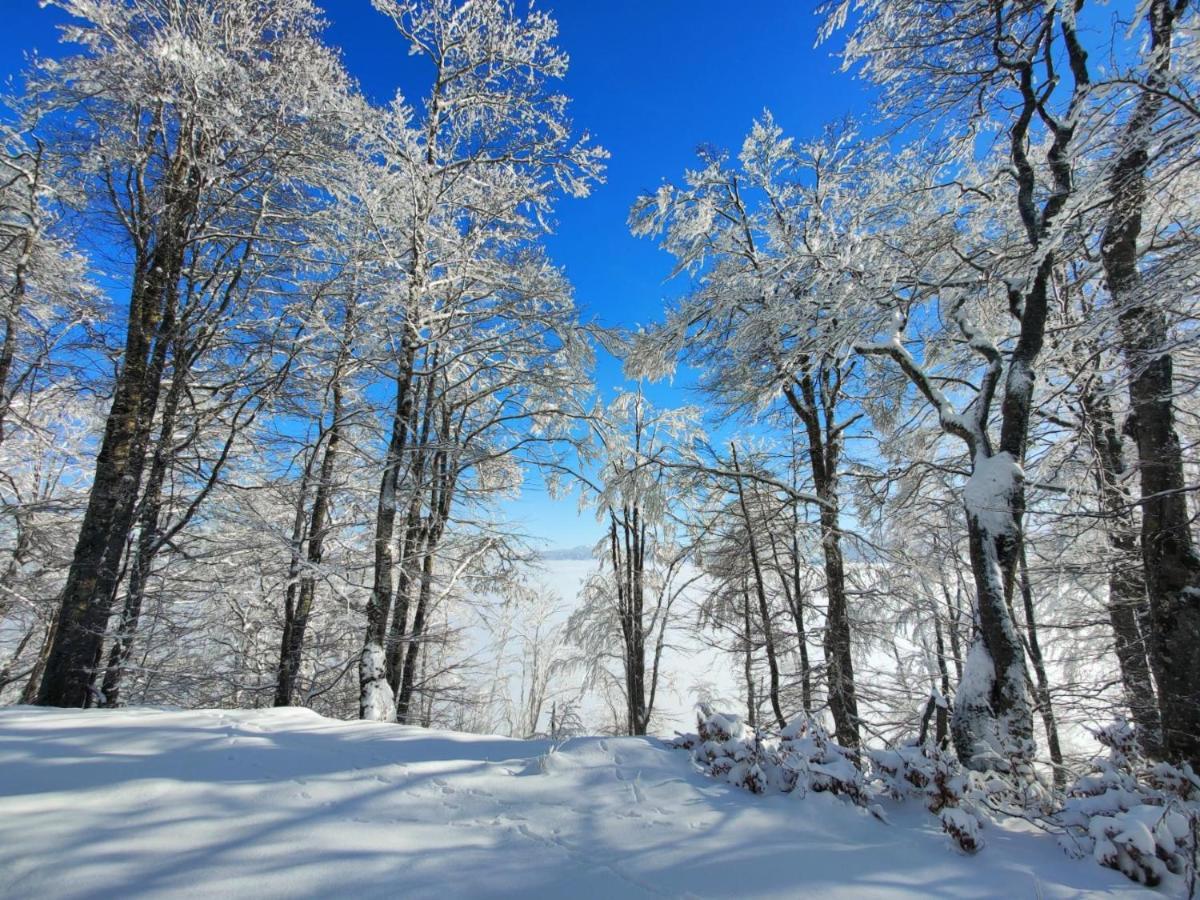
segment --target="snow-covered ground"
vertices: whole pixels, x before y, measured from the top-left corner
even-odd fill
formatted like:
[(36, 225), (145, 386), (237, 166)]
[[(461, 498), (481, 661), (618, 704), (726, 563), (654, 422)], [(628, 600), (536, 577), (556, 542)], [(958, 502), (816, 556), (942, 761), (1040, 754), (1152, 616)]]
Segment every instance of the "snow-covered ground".
[(523, 741), (327, 719), (301, 709), (248, 711), (61, 711), (19, 707), (0, 711), (0, 895), (7, 898), (180, 897), (474, 897), (1007, 897), (1148, 896), (1144, 890), (1089, 861), (1071, 861), (1044, 835), (1000, 827), (988, 828), (988, 847), (971, 859), (958, 854), (920, 808), (887, 807), (888, 825), (827, 795), (757, 797), (699, 775), (687, 755), (650, 738), (578, 738), (554, 750), (547, 741)]

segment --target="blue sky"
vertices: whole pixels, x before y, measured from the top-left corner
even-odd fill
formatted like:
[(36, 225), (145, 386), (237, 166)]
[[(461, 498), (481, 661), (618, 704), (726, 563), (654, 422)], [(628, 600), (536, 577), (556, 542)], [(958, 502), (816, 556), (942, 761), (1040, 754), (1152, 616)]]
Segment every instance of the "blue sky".
[[(811, 3), (788, 0), (747, 0), (736, 5), (725, 0), (542, 0), (537, 6), (553, 13), (560, 23), (559, 43), (572, 58), (564, 89), (573, 99), (572, 114), (578, 128), (587, 130), (612, 153), (606, 181), (589, 199), (563, 202), (549, 246), (554, 259), (566, 269), (585, 315), (611, 327), (647, 324), (660, 318), (663, 298), (678, 293), (685, 285), (663, 283), (671, 270), (671, 259), (649, 240), (632, 238), (625, 224), (628, 209), (638, 194), (681, 176), (701, 143), (736, 149), (756, 116), (769, 107), (785, 131), (799, 137), (815, 136), (824, 123), (868, 108), (867, 86), (839, 70), (830, 45), (814, 48), (818, 21)], [(342, 48), (346, 64), (371, 99), (388, 100), (398, 88), (408, 94), (419, 93), (423, 73), (387, 19), (373, 10), (368, 0), (325, 0), (329, 42)], [(9, 79), (23, 67), (23, 52), (34, 48), (47, 57), (60, 53), (56, 26), (66, 19), (57, 9), (39, 9), (36, 0), (0, 0), (0, 74)], [(553, 504), (535, 484), (509, 511), (521, 520), (526, 531), (561, 547), (593, 542), (598, 528), (590, 515), (576, 517), (574, 499)], [(654, 386), (647, 390), (652, 400), (664, 406), (692, 401), (683, 384)], [(595, 376), (600, 389), (607, 394), (623, 383), (618, 362), (604, 357)]]

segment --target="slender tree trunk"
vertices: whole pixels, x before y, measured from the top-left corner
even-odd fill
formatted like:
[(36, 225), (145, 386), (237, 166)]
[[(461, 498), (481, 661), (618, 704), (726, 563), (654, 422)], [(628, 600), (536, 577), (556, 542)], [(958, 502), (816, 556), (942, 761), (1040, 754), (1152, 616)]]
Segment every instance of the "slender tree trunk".
[(646, 705), (645, 688), (645, 577), (646, 526), (641, 508), (635, 505), (632, 509), (632, 525), (630, 532), (633, 541), (629, 555), (633, 567), (631, 585), (633, 640), (632, 664), (634, 677), (632, 686), (634, 735), (646, 735), (649, 722)]
[(307, 569), (301, 576), (297, 602), (285, 610), (285, 620), (274, 702), (275, 706), (288, 706), (293, 704), (296, 684), (302, 661), (306, 633), (315, 597), (316, 571), (323, 559), (324, 543), (328, 531), (334, 475), (341, 434), (343, 409), (340, 375), (335, 373), (332, 388), (331, 422), (325, 434), (324, 451), (312, 507), (307, 546)]
[(32, 670), (24, 688), (19, 702), (26, 705), (34, 703), (39, 695), (41, 683), (57, 626), (57, 613), (46, 623), (41, 645)]
[(3, 311), (4, 334), (0, 346), (0, 444), (4, 440), (6, 422), (14, 391), (9, 384), (14, 361), (20, 323), (20, 310), (24, 304), (26, 289), (26, 271), (34, 240), (34, 232), (30, 228), (23, 237), (21, 249), (14, 267), (12, 286)]
[(812, 671), (809, 656), (804, 617), (805, 594), (801, 577), (801, 562), (798, 537), (793, 537), (792, 550), (792, 583), (793, 587), (792, 612), (796, 627), (801, 669), (802, 702), (806, 713), (812, 714)]
[(13, 586), (20, 569), (25, 563), (33, 543), (33, 531), (30, 527), (27, 510), (18, 506), (13, 509), (13, 524), (16, 531), (14, 545), (8, 562), (0, 576), (0, 621), (7, 615), (12, 606)]
[(815, 378), (807, 373), (799, 379), (800, 397), (790, 388), (785, 392), (790, 404), (805, 427), (813, 482), (820, 503), (819, 516), (827, 599), (826, 627), (823, 642), (826, 662), (830, 709), (834, 721), (836, 738), (843, 747), (856, 752), (860, 746), (858, 727), (859, 722), (844, 562), (841, 546), (840, 508), (838, 486), (839, 440), (834, 419), (838, 388), (826, 383), (826, 373), (822, 372)]
[(426, 540), (419, 584), (417, 603), (414, 613), (412, 627), (407, 640), (407, 651), (404, 657), (399, 690), (397, 696), (397, 722), (404, 724), (408, 722), (411, 700), (414, 691), (418, 660), (422, 650), (425, 637), (425, 626), (431, 594), (434, 563), (434, 540)]
[(732, 460), (736, 477), (736, 488), (747, 536), (747, 541), (763, 633), (764, 647), (768, 662), (769, 684), (769, 699), (779, 728), (783, 729), (787, 723), (780, 704), (780, 678), (769, 608), (767, 600), (761, 562), (758, 552), (755, 534), (755, 524), (750, 515), (740, 474), (740, 468), (735, 445), (731, 443)]
[(1065, 787), (1065, 772), (1055, 714), (1053, 708), (1048, 676), (1037, 630), (1031, 581), (1029, 575), (1025, 549), (1022, 545), (1019, 562), (1020, 572), (1020, 583), (1027, 633), (1026, 650), (1035, 672), (1038, 707), (1047, 737), (1047, 747), (1053, 766), (1053, 780), (1056, 788), (1061, 789)]
[(1187, 5), (1177, 0), (1151, 0), (1148, 10), (1151, 35), (1148, 82), (1126, 127), (1126, 134), (1110, 180), (1111, 207), (1100, 250), (1108, 286), (1119, 315), (1121, 349), (1130, 374), (1130, 430), (1136, 442), (1141, 486), (1142, 521), (1141, 542), (1150, 609), (1150, 657), (1158, 687), (1164, 750), (1168, 757), (1200, 766), (1200, 560), (1194, 544), (1184, 491), (1185, 480), (1181, 445), (1174, 423), (1173, 397), (1175, 386), (1166, 314), (1144, 286), (1139, 268), (1138, 240), (1141, 234), (1154, 125), (1160, 114), (1170, 65), (1175, 22)]
[(413, 407), (413, 380), (415, 353), (406, 323), (396, 378), (396, 402), (391, 434), (380, 484), (374, 538), (373, 585), (366, 612), (367, 624), (359, 669), (360, 697), (360, 719), (379, 713), (379, 706), (372, 701), (386, 677), (384, 642), (392, 609), (395, 566), (393, 548), (399, 480)]
[(0, 671), (0, 692), (11, 683), (21, 679), (21, 674), (14, 675), (12, 671), (31, 640), (38, 630), (38, 623), (34, 622), (25, 632), (8, 661)]
[(24, 214), (28, 221), (16, 248), (16, 258), (12, 269), (10, 287), (4, 304), (3, 317), (4, 334), (0, 346), (0, 445), (4, 442), (7, 419), (18, 384), (10, 384), (20, 326), (20, 316), (26, 300), (28, 272), (33, 253), (40, 231), (39, 188), (42, 181), (43, 147), (39, 141), (36, 150), (30, 154), (32, 164), (32, 177), (26, 175), (28, 207)]
[[(399, 691), (401, 680), (406, 645), (405, 640), (408, 632), (411, 595), (414, 584), (419, 585), (420, 577), (420, 565), (424, 552), (422, 543), (427, 530), (422, 520), (421, 498), (419, 494), (412, 499), (406, 516), (397, 563), (397, 585), (393, 604), (394, 608), (386, 644), (386, 668), (388, 682), (394, 696)], [(415, 462), (412, 471), (420, 471), (423, 467), (420, 462)]]
[(429, 517), (424, 536), (418, 601), (405, 659), (400, 687), (397, 697), (397, 722), (407, 722), (410, 716), (411, 698), (415, 688), (416, 664), (422, 652), (436, 566), (436, 557), (440, 542), (450, 518), (457, 482), (457, 452), (452, 449), (451, 418), (450, 410), (440, 401), (436, 401), (433, 384), (434, 379), (431, 375), (425, 415), (427, 425), (431, 425), (436, 415), (441, 420), (436, 432), (437, 448), (430, 462)]
[(743, 672), (747, 694), (747, 723), (751, 729), (757, 729), (757, 703), (753, 673), (753, 648), (749, 593), (748, 588), (743, 584), (742, 596), (743, 630)]
[(961, 682), (963, 675), (962, 667), (963, 663), (962, 644), (960, 636), (960, 629), (962, 621), (961, 592), (961, 585), (956, 583), (955, 594), (951, 595), (948, 587), (943, 582), (942, 587), (947, 604), (948, 614), (947, 628), (952, 662), (955, 669), (955, 683)]
[(798, 521), (794, 520), (791, 545), (787, 553), (789, 564), (785, 567), (774, 535), (769, 533), (774, 566), (788, 608), (796, 628), (801, 680), (801, 696), (802, 708), (807, 716), (812, 712), (811, 700), (812, 684), (804, 618), (805, 596), (801, 574), (801, 561), (799, 556)]
[(934, 612), (934, 627), (936, 651), (936, 659), (939, 675), (939, 687), (941, 694), (941, 703), (937, 704), (935, 728), (935, 738), (938, 748), (946, 748), (949, 731), (949, 718), (947, 705), (950, 695), (950, 679), (946, 659), (945, 646), (941, 616)]
[[(987, 371), (974, 404), (976, 432), (971, 442), (973, 473), (965, 495), (970, 555), (976, 590), (977, 639), (970, 650), (956, 697), (952, 727), (958, 756), (966, 766), (1026, 769), (1034, 751), (1032, 711), (1027, 691), (1023, 647), (1009, 613), (1023, 537), (1025, 502), (1024, 471), (1038, 360), (1044, 345), (1050, 287), (1057, 263), (1051, 228), (1074, 192), (1072, 151), (1075, 132), (1074, 108), (1088, 88), (1087, 56), (1077, 40), (1072, 22), (1061, 23), (1073, 86), (1067, 115), (1054, 123), (1043, 118), (1051, 138), (1045, 158), (1049, 181), (1039, 206), (1038, 174), (1030, 159), (1030, 128), (1046, 100), (1033, 55), (1013, 62), (1006, 59), (1001, 40), (991, 46), (997, 62), (1010, 68), (1022, 99), (1008, 132), (1018, 215), (1026, 232), (1033, 270), (1026, 286), (1008, 286), (1009, 310), (1021, 325), (1001, 384), (1002, 357), (986, 340), (977, 343), (965, 319), (958, 322), (965, 335), (987, 361)], [(988, 437), (988, 415), (997, 386), (1000, 390), (1000, 439), (994, 450)]]

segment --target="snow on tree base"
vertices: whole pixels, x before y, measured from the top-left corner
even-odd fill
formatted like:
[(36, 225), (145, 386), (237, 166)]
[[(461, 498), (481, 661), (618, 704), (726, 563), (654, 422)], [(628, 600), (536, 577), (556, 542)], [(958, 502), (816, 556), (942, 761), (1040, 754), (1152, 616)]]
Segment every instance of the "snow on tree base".
[(363, 649), (361, 677), (364, 685), (361, 701), (361, 718), (367, 721), (380, 722), (396, 722), (396, 708), (394, 696), (386, 677), (386, 662), (383, 648), (377, 645), (369, 645)]

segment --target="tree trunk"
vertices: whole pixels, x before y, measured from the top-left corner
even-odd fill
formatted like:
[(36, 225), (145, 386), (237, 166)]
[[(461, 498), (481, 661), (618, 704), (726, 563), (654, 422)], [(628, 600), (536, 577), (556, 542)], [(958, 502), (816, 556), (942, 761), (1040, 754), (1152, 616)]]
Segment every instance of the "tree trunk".
[(753, 648), (749, 593), (748, 589), (744, 586), (741, 592), (743, 601), (742, 606), (744, 635), (743, 646), (743, 672), (747, 695), (747, 723), (751, 729), (757, 729), (757, 704), (753, 674)]
[(1047, 747), (1053, 766), (1053, 780), (1055, 787), (1061, 790), (1065, 787), (1065, 771), (1046, 667), (1041, 649), (1037, 630), (1032, 590), (1024, 546), (1022, 546), (1019, 563), (1021, 588), (1027, 634), (1026, 649), (1035, 671), (1038, 707), (1047, 737)]
[(941, 702), (937, 704), (935, 730), (936, 745), (942, 750), (946, 747), (949, 731), (949, 719), (947, 705), (950, 693), (950, 681), (946, 658), (941, 617), (935, 611), (934, 616), (934, 625), (936, 652), (936, 659), (939, 675), (939, 687), (941, 695)]
[[(415, 688), (416, 665), (422, 651), (436, 565), (436, 555), (451, 513), (457, 481), (457, 452), (452, 449), (451, 412), (435, 395), (434, 377), (430, 376), (425, 408), (425, 432), (422, 437), (422, 445), (426, 444), (428, 432), (433, 428), (434, 418), (439, 419), (435, 436), (437, 447), (429, 464), (429, 518), (424, 528), (419, 593), (397, 698), (397, 721), (404, 723), (409, 720), (412, 694)], [(436, 350), (434, 356), (436, 369)]]
[(301, 576), (297, 603), (286, 608), (274, 705), (278, 707), (292, 705), (302, 660), (305, 636), (315, 597), (316, 571), (323, 559), (324, 541), (328, 531), (334, 475), (341, 434), (342, 396), (339, 375), (335, 373), (332, 389), (331, 423), (325, 434), (325, 446), (312, 508), (308, 532), (306, 571)]
[(374, 699), (381, 688), (380, 681), (386, 678), (384, 643), (393, 601), (393, 585), (395, 562), (393, 547), (399, 478), (413, 407), (413, 375), (416, 355), (406, 327), (396, 378), (396, 402), (391, 435), (380, 483), (374, 540), (373, 584), (366, 611), (367, 624), (359, 668), (360, 702), (359, 716), (365, 719), (380, 712), (380, 705)]
[(408, 722), (411, 700), (414, 691), (418, 660), (421, 653), (425, 636), (425, 626), (431, 594), (434, 563), (433, 541), (428, 539), (422, 563), (417, 602), (414, 614), (412, 628), (407, 638), (407, 651), (404, 657), (401, 680), (397, 697), (397, 722), (404, 724)]
[(1110, 180), (1111, 208), (1100, 248), (1108, 286), (1119, 315), (1121, 349), (1130, 374), (1130, 431), (1137, 444), (1142, 506), (1142, 552), (1151, 615), (1150, 658), (1158, 686), (1164, 751), (1169, 758), (1200, 766), (1200, 560), (1193, 542), (1185, 496), (1182, 450), (1174, 424), (1173, 395), (1175, 388), (1166, 314), (1142, 283), (1137, 245), (1141, 233), (1154, 124), (1161, 112), (1165, 82), (1170, 69), (1176, 5), (1168, 0), (1154, 0), (1148, 5), (1151, 36), (1148, 83), (1126, 127), (1126, 134)]
[(968, 534), (972, 569), (977, 588), (976, 635), (969, 650), (957, 692), (952, 724), (955, 745), (960, 761), (970, 768), (1007, 770), (1012, 756), (1024, 759), (1032, 752), (1032, 716), (1025, 685), (1024, 650), (1009, 613), (1008, 593), (1012, 591), (1007, 567), (1000, 562), (1002, 554), (997, 545), (1011, 539), (1010, 535), (997, 535), (983, 524), (989, 513), (968, 512)]
[(772, 533), (768, 534), (771, 544), (773, 562), (787, 606), (796, 628), (801, 681), (801, 696), (802, 708), (807, 716), (812, 713), (812, 682), (804, 616), (805, 594), (801, 573), (801, 559), (799, 554), (798, 517), (793, 503), (793, 532), (789, 549), (785, 554), (788, 565), (782, 560), (777, 541)]
[[(412, 587), (420, 581), (419, 565), (424, 553), (422, 542), (426, 533), (421, 516), (421, 500), (419, 494), (413, 498), (407, 513), (397, 561), (397, 581), (391, 622), (385, 647), (387, 679), (394, 696), (399, 691), (405, 654), (405, 640), (408, 629)], [(418, 461), (412, 471), (420, 471), (422, 467)]]
[(41, 682), (54, 637), (57, 626), (57, 613), (46, 623), (41, 646), (25, 687), (22, 692), (19, 703), (24, 705), (33, 704), (39, 695)]
[(1139, 732), (1139, 740), (1145, 753), (1155, 757), (1161, 754), (1161, 721), (1147, 653), (1149, 649), (1139, 623), (1148, 620), (1148, 604), (1142, 556), (1130, 498), (1124, 484), (1125, 467), (1120, 439), (1108, 398), (1090, 386), (1082, 392), (1080, 400), (1087, 437), (1096, 461), (1095, 474), (1101, 511), (1104, 515), (1107, 541), (1110, 551), (1108, 612), (1114, 635), (1114, 647), (1120, 669), (1126, 702)]
[(103, 705), (112, 708), (118, 707), (120, 700), (120, 684), (131, 654), (150, 572), (155, 552), (162, 506), (162, 490), (173, 454), (172, 449), (177, 411), (183, 393), (184, 375), (177, 360), (177, 371), (165, 398), (158, 439), (153, 456), (139, 515), (139, 530), (118, 629), (114, 634), (101, 691)]
[(835, 415), (840, 387), (827, 382), (831, 375), (822, 368), (816, 376), (806, 373), (799, 379), (800, 397), (789, 387), (784, 394), (805, 427), (813, 482), (820, 505), (819, 516), (827, 599), (826, 625), (823, 643), (826, 663), (830, 710), (834, 720), (836, 739), (844, 748), (857, 752), (860, 746), (857, 694), (854, 676), (851, 634), (844, 564), (840, 541), (841, 534), (838, 483), (838, 469), (840, 458), (840, 436), (836, 430)]
[(12, 671), (34, 635), (38, 630), (38, 623), (34, 622), (25, 632), (8, 661), (0, 671), (0, 693), (10, 684), (21, 679), (23, 675), (18, 673), (14, 675)]
[(136, 262), (125, 351), (96, 464), (94, 479), (60, 604), (59, 622), (45, 667), (37, 702), (49, 706), (84, 707), (91, 697), (93, 679), (101, 659), (107, 625), (119, 577), (121, 559), (130, 534), (166, 358), (167, 347), (173, 337), (179, 281), (184, 263), (186, 221), (195, 207), (195, 188), (189, 188), (188, 196), (171, 206), (154, 252)]
[(801, 579), (801, 563), (798, 537), (793, 537), (792, 550), (793, 567), (792, 572), (792, 612), (796, 627), (801, 670), (802, 703), (806, 713), (812, 714), (812, 679), (804, 617), (805, 594)]
[(732, 458), (736, 480), (737, 493), (746, 531), (747, 542), (754, 579), (755, 589), (763, 631), (764, 647), (768, 662), (769, 686), (769, 699), (779, 728), (783, 729), (787, 723), (780, 704), (780, 676), (771, 624), (771, 617), (766, 595), (764, 580), (754, 532), (755, 525), (751, 518), (747, 504), (735, 445), (731, 443)]

